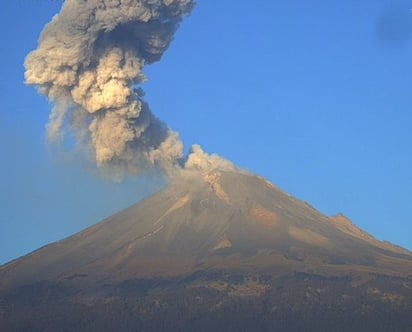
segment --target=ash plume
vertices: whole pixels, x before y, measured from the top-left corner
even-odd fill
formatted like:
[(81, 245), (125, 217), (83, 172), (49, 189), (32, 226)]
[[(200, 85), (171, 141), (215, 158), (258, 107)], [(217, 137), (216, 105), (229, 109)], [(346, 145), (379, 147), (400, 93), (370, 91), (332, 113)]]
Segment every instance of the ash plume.
[(210, 155), (203, 151), (203, 149), (198, 144), (193, 145), (189, 154), (187, 157), (185, 164), (185, 170), (194, 170), (202, 172), (207, 172), (214, 169), (229, 170), (235, 170), (237, 169), (235, 165), (229, 161), (223, 158), (216, 154), (212, 154)]
[(194, 4), (192, 0), (66, 0), (61, 10), (43, 30), (38, 43), (38, 48), (28, 55), (25, 62), (25, 79), (27, 84), (37, 86), (39, 92), (47, 97), (54, 104), (47, 129), (49, 141), (54, 142), (62, 138), (67, 131), (73, 132), (77, 140), (86, 148), (99, 167), (120, 170), (137, 174), (154, 165), (164, 168), (180, 164), (183, 153), (183, 145), (178, 135), (170, 129), (153, 114), (143, 98), (143, 91), (137, 86), (146, 80), (142, 71), (145, 65), (158, 61), (169, 45), (182, 19), (191, 12)]

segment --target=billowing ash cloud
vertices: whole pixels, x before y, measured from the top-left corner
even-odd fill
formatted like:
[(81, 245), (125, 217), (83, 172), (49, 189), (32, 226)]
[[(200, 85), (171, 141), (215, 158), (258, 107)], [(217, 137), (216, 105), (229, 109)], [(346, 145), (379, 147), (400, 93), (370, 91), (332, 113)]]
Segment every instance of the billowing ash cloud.
[(153, 115), (143, 97), (143, 92), (135, 86), (146, 81), (142, 71), (144, 66), (159, 60), (168, 47), (179, 24), (184, 16), (190, 13), (193, 6), (193, 0), (66, 0), (61, 11), (45, 28), (40, 37), (38, 48), (28, 55), (25, 63), (26, 69), (25, 76), (27, 84), (36, 85), (40, 93), (45, 95), (54, 105), (48, 126), (48, 136), (51, 141), (55, 141), (62, 137), (66, 130), (73, 131), (77, 139), (87, 147), (99, 166), (116, 168), (137, 173), (154, 164), (166, 167), (177, 165), (182, 157), (183, 145), (178, 135)]
[(188, 170), (196, 170), (202, 172), (207, 172), (214, 169), (229, 170), (235, 170), (236, 168), (231, 162), (215, 154), (210, 155), (204, 152), (199, 145), (193, 145), (185, 163), (185, 168)]

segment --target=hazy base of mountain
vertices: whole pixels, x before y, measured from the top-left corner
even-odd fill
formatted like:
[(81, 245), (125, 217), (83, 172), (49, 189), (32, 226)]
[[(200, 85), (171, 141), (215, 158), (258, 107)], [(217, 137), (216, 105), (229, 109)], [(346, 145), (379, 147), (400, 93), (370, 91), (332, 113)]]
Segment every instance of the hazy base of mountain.
[(234, 171), (213, 171), (205, 173), (190, 172), (177, 179), (164, 190), (92, 227), (61, 241), (49, 245), (0, 267), (0, 325), (4, 331), (412, 331), (412, 254), (405, 249), (377, 240), (355, 226), (342, 215), (328, 218), (306, 204), (286, 194), (260, 177)]

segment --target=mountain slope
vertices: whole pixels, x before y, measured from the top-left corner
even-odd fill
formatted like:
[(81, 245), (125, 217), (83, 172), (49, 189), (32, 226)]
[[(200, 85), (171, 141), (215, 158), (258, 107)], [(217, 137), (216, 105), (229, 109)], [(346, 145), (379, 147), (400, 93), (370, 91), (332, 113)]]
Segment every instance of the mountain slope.
[[(306, 204), (288, 195), (260, 177), (240, 172), (216, 170), (205, 173), (186, 171), (162, 191), (131, 207), (75, 235), (42, 248), (28, 255), (0, 267), (0, 317), (11, 329), (21, 327), (22, 321), (42, 327), (46, 318), (51, 322), (50, 313), (58, 310), (70, 312), (73, 317), (88, 317), (77, 330), (101, 330), (109, 316), (101, 313), (108, 310), (115, 316), (110, 319), (117, 329), (128, 330), (132, 326), (139, 330), (162, 330), (173, 321), (177, 330), (197, 330), (220, 329), (240, 314), (245, 321), (240, 325), (250, 332), (253, 327), (245, 328), (258, 315), (264, 323), (260, 330), (274, 330), (274, 324), (288, 324), (282, 331), (299, 330), (296, 316), (303, 315), (310, 326), (329, 326), (321, 317), (331, 320), (345, 317), (366, 323), (376, 321), (376, 317), (387, 317), (376, 328), (384, 326), (390, 331), (390, 325), (396, 316), (396, 330), (412, 325), (412, 321), (406, 313), (412, 308), (412, 254), (406, 250), (375, 239), (358, 228), (342, 215), (327, 217)], [(67, 316), (58, 311), (61, 319), (52, 324), (56, 328), (69, 324)], [(125, 306), (124, 311), (118, 312), (111, 306)], [(208, 317), (218, 325), (202, 320), (202, 316)], [(355, 325), (346, 325), (348, 331), (358, 329)], [(188, 311), (187, 317), (180, 317), (181, 310)], [(322, 321), (311, 322), (317, 314)], [(233, 321), (233, 331), (240, 326)], [(41, 318), (33, 319), (32, 312)], [(89, 325), (91, 318), (97, 325)], [(34, 296), (39, 302), (31, 303)]]

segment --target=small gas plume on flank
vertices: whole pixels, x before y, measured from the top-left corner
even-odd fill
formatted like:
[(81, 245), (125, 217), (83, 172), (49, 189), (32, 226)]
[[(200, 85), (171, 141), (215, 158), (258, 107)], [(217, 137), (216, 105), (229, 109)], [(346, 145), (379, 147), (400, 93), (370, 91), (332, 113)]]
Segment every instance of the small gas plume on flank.
[(86, 148), (99, 167), (138, 174), (153, 166), (157, 166), (165, 169), (182, 164), (183, 146), (178, 134), (170, 129), (153, 114), (143, 98), (143, 92), (138, 85), (144, 83), (146, 79), (142, 71), (145, 65), (159, 61), (171, 42), (175, 32), (183, 18), (190, 13), (194, 5), (193, 0), (66, 0), (61, 10), (43, 30), (38, 43), (38, 48), (28, 55), (25, 62), (25, 78), (27, 84), (37, 86), (39, 92), (47, 97), (54, 104), (47, 129), (49, 141), (54, 142), (62, 138), (67, 131), (74, 133), (76, 140)]

